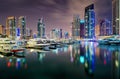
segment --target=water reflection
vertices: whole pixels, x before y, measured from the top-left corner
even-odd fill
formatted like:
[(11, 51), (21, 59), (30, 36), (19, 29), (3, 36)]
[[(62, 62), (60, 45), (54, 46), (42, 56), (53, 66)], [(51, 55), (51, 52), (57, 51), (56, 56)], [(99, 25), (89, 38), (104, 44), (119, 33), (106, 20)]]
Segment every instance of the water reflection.
[(8, 54), (6, 55), (1, 53), (0, 56), (1, 58), (5, 58), (6, 64), (6, 65), (8, 68), (12, 68), (15, 67), (17, 69), (25, 68), (26, 69), (27, 68), (27, 64), (26, 60), (24, 56), (21, 56), (21, 53), (20, 56), (17, 54)]
[[(119, 66), (120, 60), (120, 46), (112, 45), (111, 46), (107, 45), (99, 45), (101, 46), (97, 46), (102, 50), (101, 53), (104, 52), (104, 56), (105, 58), (104, 59), (108, 60), (112, 60), (110, 61), (111, 63), (111, 69), (112, 79), (120, 79), (120, 64)], [(104, 64), (106, 63), (105, 61)]]
[(89, 76), (93, 76), (94, 75), (95, 63), (95, 52), (94, 43), (93, 42), (87, 43), (86, 41), (85, 46), (85, 64), (84, 65), (86, 74), (91, 75)]
[(38, 60), (42, 63), (43, 62), (43, 58), (44, 58), (46, 54), (42, 52), (37, 52), (38, 56)]
[(71, 48), (68, 50), (71, 50), (70, 55), (70, 61), (77, 65), (84, 64), (84, 68), (87, 75), (93, 75), (94, 73), (94, 71), (95, 67), (94, 69), (95, 65), (95, 52), (94, 43), (92, 42), (88, 43), (87, 41), (85, 44), (84, 42), (84, 46), (82, 45), (78, 45), (80, 46), (76, 45), (68, 47)]
[[(79, 78), (81, 79), (81, 76), (85, 76), (84, 77), (83, 79), (88, 79), (88, 77), (92, 78), (93, 79), (120, 79), (120, 46), (116, 46), (100, 45), (97, 46), (97, 44), (93, 42), (84, 42), (81, 44), (76, 44), (63, 47), (55, 49), (49, 51), (45, 51), (36, 49), (31, 49), (27, 51), (26, 50), (25, 56), (22, 56), (18, 54), (10, 55), (7, 56), (0, 54), (0, 61), (5, 61), (5, 66), (0, 65), (1, 68), (2, 66), (5, 70), (6, 67), (14, 70), (15, 69), (28, 69), (32, 74), (40, 72), (36, 76), (42, 75), (46, 75), (46, 73), (51, 76), (52, 73), (54, 77), (56, 74), (56, 72), (58, 77), (59, 73), (61, 77), (61, 73), (65, 75), (66, 76), (70, 76), (70, 75), (76, 78), (76, 79)], [(27, 65), (28, 64), (29, 64), (29, 68), (27, 68)], [(24, 72), (27, 74), (28, 74), (28, 72)], [(35, 64), (37, 65), (32, 65)], [(70, 79), (69, 77), (68, 79)], [(7, 73), (7, 70), (6, 71)]]

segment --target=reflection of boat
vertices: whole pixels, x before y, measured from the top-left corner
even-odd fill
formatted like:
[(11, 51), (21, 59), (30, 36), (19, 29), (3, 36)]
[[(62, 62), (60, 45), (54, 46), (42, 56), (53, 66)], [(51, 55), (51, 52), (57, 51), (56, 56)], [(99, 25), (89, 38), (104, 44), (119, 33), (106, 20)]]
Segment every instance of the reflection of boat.
[(32, 52), (42, 52), (43, 53), (48, 52), (50, 51), (46, 51), (37, 49), (29, 49), (31, 53)]
[(39, 61), (42, 62), (43, 62), (43, 58), (45, 57), (45, 53), (37, 52)]

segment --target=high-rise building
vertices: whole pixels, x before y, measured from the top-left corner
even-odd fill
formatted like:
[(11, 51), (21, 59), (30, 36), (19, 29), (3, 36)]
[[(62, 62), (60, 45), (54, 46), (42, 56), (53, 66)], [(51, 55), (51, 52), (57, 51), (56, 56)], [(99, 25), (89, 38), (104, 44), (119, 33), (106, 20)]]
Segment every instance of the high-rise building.
[(52, 31), (50, 33), (50, 38), (55, 39), (57, 39), (57, 36), (56, 29), (52, 29)]
[(5, 34), (5, 27), (2, 25), (0, 25), (0, 34)]
[(50, 38), (55, 39), (61, 39), (62, 35), (62, 29), (60, 29), (54, 28), (56, 29), (52, 29), (52, 31), (50, 33)]
[(28, 39), (32, 38), (32, 36), (33, 34), (31, 29), (30, 28), (26, 28), (26, 39)]
[(27, 37), (30, 36), (30, 28), (26, 28), (26, 35)]
[(66, 32), (64, 34), (65, 39), (68, 39), (69, 38), (69, 34), (70, 33)]
[(22, 39), (25, 39), (26, 37), (26, 17), (24, 16), (20, 16), (18, 22), (18, 26), (20, 29), (20, 34), (22, 35), (20, 35)]
[(100, 34), (100, 25), (99, 24), (95, 26), (95, 37), (97, 38)]
[(43, 18), (42, 18), (38, 20), (38, 27), (37, 25), (38, 37), (40, 37), (41, 38), (45, 36), (45, 25), (43, 21)]
[(6, 34), (7, 36), (12, 38), (13, 39), (17, 38), (16, 37), (16, 17), (12, 16), (13, 17), (8, 17), (6, 21)]
[(60, 38), (62, 38), (62, 29), (60, 29)]
[(85, 8), (85, 38), (91, 38), (91, 39), (95, 37), (95, 15), (94, 8), (94, 4), (92, 4), (88, 6)]
[(111, 22), (109, 20), (105, 19), (103, 19), (102, 21), (101, 19), (100, 26), (100, 36), (107, 36), (112, 35), (112, 29)]
[(75, 39), (80, 39), (80, 20), (79, 15), (75, 15), (73, 16), (72, 29), (72, 38)]
[(80, 20), (80, 38), (84, 38), (84, 32), (85, 34), (84, 30), (85, 32), (84, 24), (85, 26), (85, 21), (84, 20)]
[(112, 19), (113, 33), (115, 35), (119, 35), (120, 33), (120, 0), (112, 0)]

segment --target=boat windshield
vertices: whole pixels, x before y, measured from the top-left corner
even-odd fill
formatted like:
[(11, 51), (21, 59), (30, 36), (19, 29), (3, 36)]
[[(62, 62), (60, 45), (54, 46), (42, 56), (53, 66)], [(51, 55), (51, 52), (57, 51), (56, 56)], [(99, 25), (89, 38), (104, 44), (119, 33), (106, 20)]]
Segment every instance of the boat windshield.
[(40, 39), (38, 42), (37, 40), (37, 44), (43, 44), (43, 43)]
[(16, 46), (11, 47), (14, 49), (18, 47)]

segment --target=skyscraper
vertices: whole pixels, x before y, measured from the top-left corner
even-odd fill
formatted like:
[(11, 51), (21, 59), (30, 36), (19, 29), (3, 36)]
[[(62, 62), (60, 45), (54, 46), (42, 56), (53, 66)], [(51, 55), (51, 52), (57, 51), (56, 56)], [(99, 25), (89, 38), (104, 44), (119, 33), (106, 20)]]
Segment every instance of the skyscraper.
[(90, 5), (85, 8), (85, 38), (94, 38), (95, 36), (95, 15), (94, 8), (94, 4), (92, 4)]
[(62, 35), (62, 29), (59, 29), (55, 28), (51, 30), (53, 31), (50, 32), (50, 38), (55, 39), (61, 39)]
[(75, 39), (80, 39), (80, 20), (79, 15), (75, 15), (73, 16), (72, 29), (72, 38)]
[(0, 34), (5, 34), (5, 30), (4, 26), (0, 24)]
[(103, 19), (102, 21), (101, 19), (100, 26), (100, 36), (107, 36), (112, 35), (112, 29), (111, 22), (109, 20), (105, 19)]
[(25, 16), (21, 16), (19, 17), (18, 26), (20, 29), (21, 38), (24, 39), (26, 38), (26, 17)]
[(16, 35), (16, 17), (12, 16), (13, 17), (8, 17), (6, 21), (6, 34), (7, 36), (13, 38), (11, 39), (15, 39)]
[(62, 38), (62, 29), (60, 29), (60, 38)]
[(43, 21), (43, 18), (42, 18), (38, 20), (38, 24), (37, 28), (38, 32), (38, 37), (43, 38), (41, 37), (45, 37), (45, 25)]
[(113, 34), (118, 35), (120, 34), (120, 0), (112, 0), (112, 19), (113, 23), (112, 21), (113, 29)]
[(84, 29), (85, 21), (84, 20), (80, 20), (80, 38), (84, 38), (84, 37), (85, 27)]

